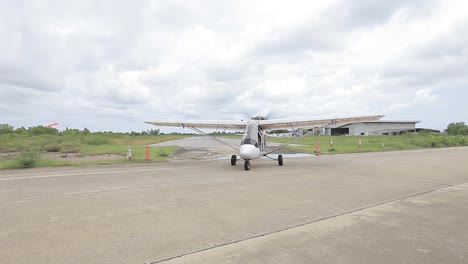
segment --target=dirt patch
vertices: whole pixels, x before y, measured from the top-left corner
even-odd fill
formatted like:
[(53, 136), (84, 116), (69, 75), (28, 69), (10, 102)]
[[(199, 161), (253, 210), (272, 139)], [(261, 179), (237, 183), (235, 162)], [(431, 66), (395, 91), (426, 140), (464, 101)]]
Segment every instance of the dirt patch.
[[(126, 158), (125, 156), (114, 154), (106, 154), (86, 156), (81, 156), (77, 153), (68, 153), (48, 152), (39, 153), (41, 158), (56, 160), (70, 161), (74, 161), (77, 162), (82, 161), (103, 160), (107, 160), (122, 159)], [(5, 159), (9, 159), (17, 157), (21, 153), (19, 152), (11, 152), (7, 153), (0, 153), (0, 158)]]
[(106, 154), (87, 156), (80, 156), (79, 154), (75, 153), (53, 153), (49, 152), (47, 153), (41, 153), (41, 158), (51, 159), (56, 160), (77, 161), (81, 161), (102, 160), (107, 160), (120, 159), (125, 158), (125, 156), (114, 154)]
[(0, 158), (9, 158), (17, 156), (17, 155), (21, 153), (19, 152), (9, 152), (5, 153), (0, 153)]
[(60, 153), (43, 153), (42, 152), (41, 157), (51, 159), (59, 160), (78, 161), (100, 160), (109, 160), (123, 158), (125, 157), (120, 155), (114, 154), (106, 154), (87, 156), (79, 156), (79, 154), (73, 153), (66, 154)]

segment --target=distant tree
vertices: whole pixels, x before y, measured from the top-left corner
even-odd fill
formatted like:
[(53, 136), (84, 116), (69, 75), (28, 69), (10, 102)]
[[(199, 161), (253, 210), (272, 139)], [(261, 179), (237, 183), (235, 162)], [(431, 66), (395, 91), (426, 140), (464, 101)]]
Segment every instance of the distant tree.
[(85, 135), (87, 135), (91, 133), (86, 127), (84, 128), (82, 133)]
[(27, 132), (27, 130), (23, 127), (19, 127), (21, 128), (17, 128), (15, 131), (16, 134), (26, 134)]
[(28, 133), (31, 135), (40, 135), (45, 134), (54, 135), (58, 134), (58, 130), (56, 128), (40, 126), (34, 126), (36, 127), (31, 127), (28, 129)]
[(65, 130), (60, 133), (63, 135), (71, 135), (75, 136), (76, 135), (80, 135), (82, 132), (78, 129), (70, 129), (66, 128)]
[(454, 122), (450, 123), (445, 131), (447, 134), (452, 135), (468, 135), (468, 126), (463, 122)]
[(0, 124), (0, 134), (4, 134), (13, 133), (14, 131), (13, 125), (12, 127), (11, 125), (4, 123), (6, 124)]
[(147, 133), (151, 135), (158, 135), (160, 134), (160, 130), (158, 129), (151, 129), (147, 130)]

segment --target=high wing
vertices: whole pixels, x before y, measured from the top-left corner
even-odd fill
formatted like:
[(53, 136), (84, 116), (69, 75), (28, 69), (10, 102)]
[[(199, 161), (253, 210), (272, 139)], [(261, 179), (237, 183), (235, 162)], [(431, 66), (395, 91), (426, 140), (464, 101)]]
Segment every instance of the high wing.
[(373, 115), (369, 116), (347, 117), (337, 118), (315, 119), (287, 119), (265, 120), (260, 120), (259, 125), (262, 129), (266, 130), (277, 129), (289, 129), (306, 128), (310, 128), (320, 126), (324, 126), (333, 124), (352, 123), (380, 120), (385, 115)]
[(199, 128), (218, 129), (216, 130), (223, 129), (228, 129), (233, 130), (237, 129), (241, 130), (245, 129), (247, 122), (243, 121), (214, 120), (211, 121), (207, 120), (202, 121), (188, 120), (155, 120), (151, 121), (146, 121), (145, 123), (151, 124), (159, 126), (184, 127), (194, 128), (201, 129)]

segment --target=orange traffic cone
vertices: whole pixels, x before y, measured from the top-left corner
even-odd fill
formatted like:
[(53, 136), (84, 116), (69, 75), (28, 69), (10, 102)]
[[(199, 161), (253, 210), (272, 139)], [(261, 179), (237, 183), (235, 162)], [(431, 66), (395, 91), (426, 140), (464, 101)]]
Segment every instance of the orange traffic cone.
[(150, 160), (150, 156), (149, 147), (150, 146), (146, 145), (145, 160), (149, 161)]
[(317, 144), (316, 145), (314, 153), (316, 153), (318, 155), (320, 152), (320, 144), (319, 143)]

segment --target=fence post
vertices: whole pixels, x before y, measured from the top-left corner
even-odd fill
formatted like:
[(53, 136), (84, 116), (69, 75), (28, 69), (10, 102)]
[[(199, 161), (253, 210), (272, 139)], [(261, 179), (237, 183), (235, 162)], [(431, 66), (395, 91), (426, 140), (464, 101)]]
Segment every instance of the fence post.
[(128, 145), (127, 150), (127, 160), (131, 160), (132, 156), (132, 149), (130, 145)]

